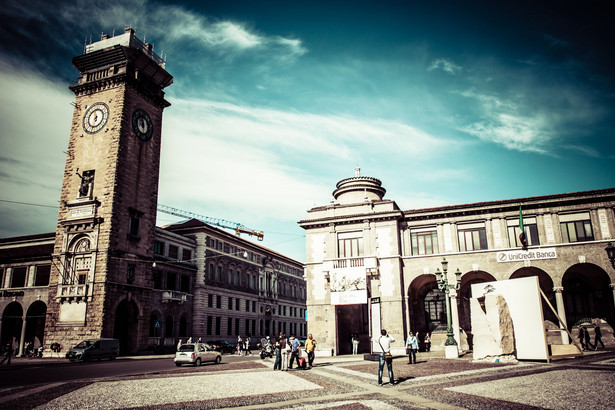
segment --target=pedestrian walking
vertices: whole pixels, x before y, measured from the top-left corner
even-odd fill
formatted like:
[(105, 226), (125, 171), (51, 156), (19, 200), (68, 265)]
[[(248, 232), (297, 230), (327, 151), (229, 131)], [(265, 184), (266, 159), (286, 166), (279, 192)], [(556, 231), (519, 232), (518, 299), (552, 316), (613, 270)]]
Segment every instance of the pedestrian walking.
[(355, 334), (352, 334), (351, 340), (352, 344), (352, 349), (353, 355), (357, 355), (358, 354), (358, 350), (359, 342), (358, 336), (355, 332)]
[(593, 347), (590, 340), (591, 340), (590, 337), (589, 333), (586, 327), (583, 327), (583, 331), (585, 342), (586, 348), (590, 348)]
[(2, 361), (0, 361), (0, 367), (6, 360), (7, 362), (7, 366), (10, 365), (12, 352), (12, 346), (9, 342), (5, 347)]
[(252, 355), (251, 350), (250, 344), (251, 342), (250, 336), (248, 335), (245, 340), (244, 343), (244, 353), (247, 357), (247, 355)]
[(237, 351), (237, 355), (240, 356), (241, 356), (243, 347), (243, 340), (241, 336), (239, 335), (238, 337), (236, 349)]
[(290, 360), (288, 365), (288, 369), (292, 369), (293, 367), (293, 362), (296, 358), (297, 366), (298, 368), (300, 365), (299, 360), (300, 350), (299, 352), (300, 344), (300, 343), (298, 339), (296, 339), (294, 335), (291, 335), (290, 339), (289, 340), (291, 347), (291, 353)]
[(382, 375), (385, 362), (386, 362), (389, 376), (389, 384), (395, 384), (395, 383), (392, 365), (392, 356), (390, 352), (390, 344), (396, 340), (383, 328), (379, 337), (374, 337), (372, 341), (375, 346), (379, 346), (381, 350), (379, 358), (378, 379), (378, 384), (382, 386)]
[(424, 341), (425, 348), (426, 352), (430, 352), (431, 344), (431, 339), (429, 331), (425, 336)]
[(594, 347), (596, 351), (598, 347), (598, 343), (600, 343), (602, 348), (604, 349), (605, 348), (602, 338), (601, 330), (599, 326), (595, 325), (594, 330), (595, 334), (594, 337)]
[(286, 347), (287, 341), (284, 332), (280, 332), (279, 336), (275, 343), (275, 351), (274, 370), (283, 370), (283, 366), (284, 362), (282, 359), (282, 354), (286, 359)]
[(317, 343), (315, 339), (313, 339), (312, 334), (308, 334), (308, 338), (306, 339), (305, 346), (305, 350), (307, 354), (308, 360), (308, 366), (311, 368), (313, 364), (315, 353), (314, 353)]
[(418, 345), (418, 341), (417, 337), (412, 333), (414, 332), (409, 332), (409, 336), (407, 337), (405, 346), (406, 350), (406, 352), (408, 355), (409, 360), (408, 364), (416, 364), (416, 351), (417, 353), (419, 347)]

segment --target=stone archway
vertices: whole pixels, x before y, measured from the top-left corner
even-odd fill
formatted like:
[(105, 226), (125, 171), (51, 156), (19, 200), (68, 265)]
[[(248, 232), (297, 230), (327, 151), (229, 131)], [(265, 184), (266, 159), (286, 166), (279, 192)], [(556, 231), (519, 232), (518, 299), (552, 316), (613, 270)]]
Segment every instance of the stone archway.
[(476, 283), (493, 282), (497, 280), (492, 275), (487, 272), (479, 270), (463, 273), (462, 275), (460, 288), (457, 293), (457, 306), (459, 318), (459, 326), (466, 333), (468, 345), (471, 350), (473, 347), (473, 341), (470, 314), (470, 298), (472, 297), (471, 286)]
[(438, 294), (432, 291), (438, 287), (435, 274), (423, 274), (414, 279), (410, 284), (408, 294), (408, 316), (410, 319), (410, 326), (409, 330), (423, 334), (432, 331), (437, 325), (438, 317), (431, 318), (429, 314), (430, 310), (425, 302), (428, 298), (428, 306), (430, 303), (434, 304), (434, 314), (438, 316), (439, 308), (444, 309), (444, 299), (439, 297)]
[(31, 304), (26, 313), (26, 324), (25, 339), (26, 343), (32, 343), (35, 350), (44, 343), (44, 334), (45, 322), (47, 307), (45, 303), (41, 301), (36, 301)]
[[(513, 279), (537, 276), (539, 281), (539, 286), (551, 305), (556, 308), (557, 304), (555, 296), (553, 279), (544, 270), (534, 267), (524, 267), (515, 271), (509, 278)], [(549, 320), (557, 326), (559, 325), (559, 321), (554, 313), (545, 300), (541, 296), (543, 314), (544, 320)]]
[(600, 267), (596, 265), (588, 263), (580, 263), (569, 267), (562, 278), (563, 294), (568, 326), (570, 330), (578, 321), (588, 318), (601, 318), (606, 320), (611, 327), (615, 327), (615, 308), (612, 291), (610, 288), (610, 278), (606, 272)]
[(20, 303), (16, 302), (10, 302), (3, 311), (2, 317), (1, 338), (2, 336), (1, 346), (5, 346), (9, 343), (11, 343), (14, 350), (18, 347), (17, 342), (20, 342), (23, 319), (23, 309)]
[(118, 305), (115, 312), (114, 337), (120, 340), (120, 353), (121, 355), (136, 353), (138, 346), (138, 320), (139, 310), (134, 300), (123, 299)]

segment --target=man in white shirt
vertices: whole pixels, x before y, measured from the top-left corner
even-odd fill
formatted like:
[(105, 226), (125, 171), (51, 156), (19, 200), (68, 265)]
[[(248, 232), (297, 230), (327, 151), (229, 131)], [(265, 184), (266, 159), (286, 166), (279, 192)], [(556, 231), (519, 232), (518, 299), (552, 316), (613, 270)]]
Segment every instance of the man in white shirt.
[(379, 364), (378, 375), (378, 384), (381, 385), (382, 383), (382, 377), (383, 369), (385, 361), (386, 361), (388, 370), (390, 384), (395, 384), (393, 371), (392, 366), (392, 359), (387, 361), (385, 358), (386, 355), (390, 355), (390, 344), (396, 340), (390, 335), (389, 335), (385, 329), (382, 329), (380, 337), (374, 337), (372, 341), (373, 341), (374, 350), (376, 350), (379, 346), (380, 350)]

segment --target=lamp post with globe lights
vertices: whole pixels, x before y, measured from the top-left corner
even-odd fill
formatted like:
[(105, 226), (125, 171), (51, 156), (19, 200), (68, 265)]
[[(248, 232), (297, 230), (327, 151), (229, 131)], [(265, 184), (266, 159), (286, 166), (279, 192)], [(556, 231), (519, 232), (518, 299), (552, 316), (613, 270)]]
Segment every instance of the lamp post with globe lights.
[(436, 270), (437, 284), (439, 289), (445, 293), (445, 297), (447, 321), (447, 339), (445, 343), (445, 354), (446, 358), (458, 358), (458, 346), (453, 333), (452, 322), (451, 315), (452, 317), (450, 298), (450, 291), (453, 289), (457, 290), (460, 288), (461, 280), (461, 273), (458, 268), (455, 273), (456, 281), (454, 284), (449, 284), (447, 275), (448, 267), (448, 262), (444, 257), (441, 263), (442, 267), (442, 272), (438, 267)]

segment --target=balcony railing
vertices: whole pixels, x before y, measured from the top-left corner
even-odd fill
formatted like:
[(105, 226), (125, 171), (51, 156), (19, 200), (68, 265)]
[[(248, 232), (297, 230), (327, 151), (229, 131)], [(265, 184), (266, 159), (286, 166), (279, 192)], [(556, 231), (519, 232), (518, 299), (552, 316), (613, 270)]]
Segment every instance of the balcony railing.
[(325, 261), (325, 264), (329, 266), (330, 269), (362, 268), (363, 267), (367, 269), (377, 268), (377, 261), (376, 257), (370, 256), (365, 257), (342, 258)]
[(171, 291), (167, 290), (162, 292), (162, 302), (165, 303), (174, 302), (182, 304), (187, 301), (187, 294), (183, 292), (175, 291)]
[(69, 298), (82, 297), (86, 296), (87, 292), (87, 284), (75, 284), (71, 285), (60, 285), (58, 292), (58, 297), (63, 298)]

